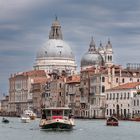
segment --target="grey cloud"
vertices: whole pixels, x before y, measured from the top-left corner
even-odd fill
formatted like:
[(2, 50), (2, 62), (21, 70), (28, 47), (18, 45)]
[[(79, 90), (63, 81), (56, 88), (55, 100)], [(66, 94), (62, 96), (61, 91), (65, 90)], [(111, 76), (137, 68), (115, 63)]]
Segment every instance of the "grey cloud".
[[(24, 71), (32, 68), (35, 58), (37, 50), (45, 43), (48, 38), (48, 33), (49, 33), (51, 24), (57, 14), (59, 21), (61, 22), (64, 39), (72, 48), (76, 56), (77, 63), (80, 67), (80, 60), (83, 54), (87, 51), (91, 37), (93, 36), (98, 47), (100, 40), (105, 44), (107, 43), (108, 37), (110, 38), (114, 49), (115, 61), (116, 63), (125, 65), (125, 63), (136, 60), (137, 62), (140, 58), (138, 54), (139, 54), (139, 47), (140, 43), (139, 39), (140, 19), (139, 20), (140, 12), (139, 8), (140, 6), (140, 0), (74, 0), (26, 0), (22, 1), (16, 0), (11, 0), (9, 1), (4, 1), (0, 3), (1, 8), (0, 17), (1, 21), (0, 22), (0, 76), (2, 79), (0, 82), (0, 91), (5, 91), (7, 88), (8, 78), (10, 73), (14, 73), (18, 71)], [(127, 55), (123, 53), (127, 51)], [(129, 55), (131, 51), (131, 59)], [(133, 47), (135, 49), (132, 51)]]

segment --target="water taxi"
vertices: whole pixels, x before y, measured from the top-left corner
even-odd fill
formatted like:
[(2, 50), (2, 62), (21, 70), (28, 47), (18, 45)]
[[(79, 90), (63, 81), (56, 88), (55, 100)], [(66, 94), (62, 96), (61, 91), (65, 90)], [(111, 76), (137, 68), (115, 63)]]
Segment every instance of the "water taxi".
[(72, 126), (75, 126), (74, 121), (74, 119), (72, 115), (71, 114), (71, 109), (66, 107), (58, 107), (60, 108), (56, 107), (58, 108), (54, 107), (56, 108), (46, 108), (42, 109), (42, 115), (40, 123), (40, 127), (43, 129), (50, 130), (70, 130), (74, 127)]
[(106, 125), (109, 126), (118, 126), (119, 125), (118, 120), (115, 116), (109, 116), (111, 117), (107, 118)]

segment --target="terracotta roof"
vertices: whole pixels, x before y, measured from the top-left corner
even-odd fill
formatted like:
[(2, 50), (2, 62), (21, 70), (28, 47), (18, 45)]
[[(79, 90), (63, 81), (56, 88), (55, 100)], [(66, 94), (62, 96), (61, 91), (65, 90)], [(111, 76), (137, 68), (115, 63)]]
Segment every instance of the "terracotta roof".
[(25, 75), (30, 76), (46, 76), (46, 74), (44, 70), (31, 70), (33, 71), (23, 72), (23, 75), (27, 76)]
[(132, 83), (127, 83), (113, 88), (106, 90), (107, 91), (117, 90), (130, 89), (135, 89), (136, 87), (136, 86), (140, 85), (140, 82), (130, 82)]
[(46, 76), (46, 74), (44, 70), (32, 70), (30, 71), (22, 72), (18, 72), (14, 74), (13, 75), (12, 73), (10, 78), (16, 77), (19, 76), (30, 76), (31, 77), (32, 76), (37, 77), (41, 76), (39, 77)]
[(45, 77), (34, 77), (33, 80), (33, 84), (36, 83), (46, 83), (49, 79)]
[(80, 83), (80, 76), (78, 75), (73, 75), (71, 76), (66, 79), (66, 83)]

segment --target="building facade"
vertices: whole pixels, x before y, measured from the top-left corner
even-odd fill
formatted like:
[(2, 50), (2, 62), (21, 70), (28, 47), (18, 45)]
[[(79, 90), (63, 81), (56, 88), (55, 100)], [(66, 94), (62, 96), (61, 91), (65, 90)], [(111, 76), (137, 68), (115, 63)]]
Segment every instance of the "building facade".
[(136, 108), (140, 105), (138, 103), (137, 106), (134, 102), (138, 101), (138, 97), (137, 93), (140, 88), (140, 83), (138, 82), (130, 82), (132, 83), (127, 83), (110, 89), (106, 90), (106, 117), (108, 117), (112, 115), (116, 115), (119, 118), (124, 119), (128, 119), (133, 117), (134, 113), (138, 113), (136, 112), (140, 110), (139, 108)]
[(71, 108), (72, 110), (72, 115), (73, 113), (75, 117), (79, 117), (80, 115), (80, 89), (79, 91), (80, 85), (80, 76), (78, 75), (75, 75), (67, 77), (65, 85), (65, 106), (67, 106)]
[(44, 87), (46, 84), (48, 80), (48, 78), (46, 77), (37, 77), (35, 78), (34, 79), (34, 83), (31, 84), (31, 88), (32, 98), (32, 108), (33, 112), (37, 114), (38, 117), (42, 116), (41, 115), (42, 101), (41, 103), (42, 99), (42, 94), (43, 94), (45, 90)]
[(9, 111), (12, 115), (12, 113), (17, 113), (15, 114), (19, 115), (24, 112), (23, 111), (27, 109), (32, 108), (32, 97), (31, 86), (34, 82), (34, 78), (39, 77), (46, 77), (46, 75), (45, 71), (41, 70), (32, 70), (34, 71), (23, 72), (12, 75), (11, 76), (9, 79), (9, 87), (10, 85), (9, 92)]

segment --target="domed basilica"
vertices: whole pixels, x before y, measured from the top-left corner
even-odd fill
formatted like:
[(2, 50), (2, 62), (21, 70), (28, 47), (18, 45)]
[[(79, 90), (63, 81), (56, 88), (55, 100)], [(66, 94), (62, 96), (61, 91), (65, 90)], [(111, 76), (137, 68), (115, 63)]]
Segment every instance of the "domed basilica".
[[(76, 73), (76, 69), (77, 67), (74, 54), (73, 53), (71, 48), (63, 39), (62, 33), (61, 30), (61, 26), (57, 18), (57, 16), (55, 20), (52, 24), (51, 29), (51, 30), (49, 34), (49, 39), (44, 45), (37, 53), (36, 60), (34, 67), (35, 70), (45, 70), (46, 72), (47, 73), (58, 72), (60, 73), (65, 72), (69, 75), (72, 75)], [(112, 45), (109, 39), (107, 45), (103, 47), (101, 42), (98, 48), (97, 49), (94, 41), (92, 37), (89, 47), (88, 52), (86, 52), (83, 56), (81, 60), (81, 70), (83, 70), (90, 67), (109, 66), (113, 64), (113, 54)]]
[(83, 56), (81, 60), (81, 70), (83, 70), (87, 68), (95, 66), (93, 67), (108, 66), (109, 66), (113, 64), (113, 54), (112, 45), (109, 39), (108, 42), (106, 46), (104, 47), (103, 47), (101, 42), (100, 45), (97, 49), (95, 43), (93, 39), (93, 37), (92, 37), (89, 47), (88, 52), (86, 52)]
[(76, 73), (76, 66), (75, 57), (72, 51), (70, 46), (63, 40), (63, 38), (61, 30), (61, 26), (57, 18), (57, 16), (55, 20), (52, 24), (51, 29), (49, 36), (49, 39), (44, 45), (37, 53), (36, 61), (34, 67), (35, 70), (44, 70), (48, 73), (50, 73), (54, 71), (56, 71), (61, 72), (59, 73), (65, 72), (71, 75)]

